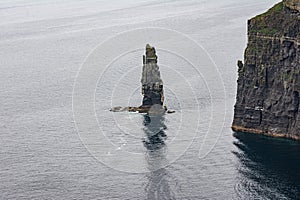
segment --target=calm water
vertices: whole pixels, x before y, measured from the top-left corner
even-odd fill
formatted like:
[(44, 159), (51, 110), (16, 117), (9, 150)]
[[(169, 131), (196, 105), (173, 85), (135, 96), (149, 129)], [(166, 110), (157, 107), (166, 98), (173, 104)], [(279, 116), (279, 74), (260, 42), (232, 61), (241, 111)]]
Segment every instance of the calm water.
[[(200, 0), (140, 1), (127, 0), (104, 1), (46, 1), (15, 0), (0, 2), (0, 51), (1, 69), (0, 100), (1, 106), (0, 119), (0, 199), (297, 199), (300, 195), (300, 146), (299, 142), (270, 138), (248, 134), (233, 134), (230, 128), (232, 120), (236, 89), (237, 70), (236, 61), (243, 58), (243, 53), (246, 43), (246, 31), (247, 19), (265, 10), (278, 1), (272, 0), (229, 0), (225, 2)], [(78, 72), (90, 52), (99, 52), (95, 47), (107, 39), (123, 32), (139, 28), (148, 30), (149, 39), (134, 51), (130, 51), (114, 60), (95, 85), (94, 112), (98, 122), (97, 126), (89, 126), (90, 120), (84, 116), (78, 117), (72, 108), (87, 109), (88, 102), (72, 102), (73, 85)], [(158, 48), (159, 61), (166, 94), (166, 104), (177, 112), (171, 115), (151, 116), (132, 113), (112, 113), (107, 110), (112, 106), (139, 105), (141, 101), (140, 88), (141, 64), (144, 45), (149, 42)], [(163, 34), (164, 38), (159, 41), (152, 35), (156, 34), (145, 27), (157, 27), (171, 29), (185, 34), (201, 45), (203, 55), (192, 49), (184, 53), (188, 55), (198, 55), (202, 64), (193, 66), (187, 61), (171, 52), (176, 49), (160, 49), (163, 45), (177, 43), (183, 47), (185, 41)], [(113, 55), (119, 45), (130, 44), (136, 42), (119, 43), (114, 39), (116, 49), (105, 49), (105, 56)], [(96, 63), (101, 67), (101, 55), (95, 54)], [(84, 124), (89, 130), (83, 131), (79, 128)], [(220, 72), (220, 76), (214, 72), (214, 66)], [(99, 134), (90, 134), (99, 129)], [(96, 78), (102, 74), (93, 74)]]

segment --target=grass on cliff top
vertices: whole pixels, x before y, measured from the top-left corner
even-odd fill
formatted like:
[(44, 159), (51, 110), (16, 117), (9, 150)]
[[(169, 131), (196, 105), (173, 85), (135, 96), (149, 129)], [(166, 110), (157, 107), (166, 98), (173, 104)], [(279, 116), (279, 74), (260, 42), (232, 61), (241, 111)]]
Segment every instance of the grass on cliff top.
[(250, 31), (250, 33), (258, 33), (267, 36), (272, 36), (280, 32), (280, 27), (277, 27), (282, 23), (278, 23), (278, 19), (279, 21), (282, 17), (282, 15), (284, 8), (283, 2), (281, 2), (275, 5), (270, 9), (266, 12), (255, 17), (251, 19), (252, 25), (253, 25)]
[(262, 14), (258, 15), (252, 19), (258, 20), (261, 20), (266, 17), (272, 15), (279, 13), (282, 11), (283, 11), (284, 7), (283, 2), (281, 2), (276, 4), (266, 12)]

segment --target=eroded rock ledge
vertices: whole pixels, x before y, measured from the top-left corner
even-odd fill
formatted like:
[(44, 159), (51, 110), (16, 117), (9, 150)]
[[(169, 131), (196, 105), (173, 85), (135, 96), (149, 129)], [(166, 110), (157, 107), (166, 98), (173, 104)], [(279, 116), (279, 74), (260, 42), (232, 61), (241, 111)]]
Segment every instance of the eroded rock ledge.
[(238, 60), (238, 83), (237, 94), (234, 117), (232, 128), (234, 131), (247, 132), (272, 136), (275, 137), (281, 137), (300, 140), (300, 117), (299, 113), (300, 71), (300, 52), (299, 48), (300, 42), (300, 0), (286, 0), (277, 4), (265, 13), (257, 16), (248, 21), (248, 43), (244, 57), (244, 63)]

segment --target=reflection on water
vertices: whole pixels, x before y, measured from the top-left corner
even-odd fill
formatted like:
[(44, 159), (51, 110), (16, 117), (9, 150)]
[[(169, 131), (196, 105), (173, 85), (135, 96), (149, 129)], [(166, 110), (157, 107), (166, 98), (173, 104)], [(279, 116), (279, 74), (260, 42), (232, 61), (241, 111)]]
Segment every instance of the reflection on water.
[(151, 200), (160, 199), (176, 199), (172, 188), (171, 187), (171, 182), (176, 182), (169, 171), (165, 167), (168, 163), (166, 158), (167, 148), (165, 141), (167, 138), (165, 131), (167, 128), (164, 122), (164, 115), (159, 114), (153, 115), (146, 114), (144, 117), (144, 130), (146, 137), (143, 142), (147, 150), (146, 159), (148, 166), (149, 172), (148, 176), (147, 174), (148, 184), (144, 187), (147, 195), (147, 199)]
[(154, 115), (146, 114), (145, 116), (144, 114), (144, 119), (143, 123), (145, 127), (144, 127), (143, 131), (144, 130), (146, 137), (144, 141), (143, 141), (146, 148), (151, 152), (151, 151), (158, 150), (164, 147), (165, 147), (165, 142), (167, 135), (166, 137), (165, 131), (167, 128), (164, 122), (165, 118), (164, 119), (164, 115), (160, 114)]
[(300, 195), (300, 147), (299, 142), (281, 139), (277, 139), (256, 135), (242, 133), (238, 133), (234, 135), (238, 140), (234, 142), (234, 145), (239, 148), (233, 152), (239, 160), (238, 173), (238, 178), (236, 186), (236, 191), (240, 198), (244, 198), (246, 197), (251, 199), (261, 197), (264, 199), (297, 199)]

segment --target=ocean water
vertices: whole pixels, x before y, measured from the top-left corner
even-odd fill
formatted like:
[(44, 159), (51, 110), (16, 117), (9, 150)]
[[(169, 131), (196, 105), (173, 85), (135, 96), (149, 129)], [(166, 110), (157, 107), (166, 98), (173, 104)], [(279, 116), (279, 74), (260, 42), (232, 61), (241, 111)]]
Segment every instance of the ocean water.
[[(0, 4), (0, 81), (0, 110), (0, 199), (279, 199), (297, 199), (300, 195), (300, 147), (299, 142), (231, 132), (231, 127), (236, 92), (237, 60), (242, 59), (247, 40), (246, 35), (247, 19), (266, 10), (278, 1), (272, 0), (230, 0), (226, 1), (206, 0), (113, 0), (62, 1), (52, 0), (37, 1), (31, 0), (2, 0)], [(110, 113), (109, 108), (113, 106), (139, 106), (141, 102), (140, 83), (144, 47), (148, 42), (157, 48), (161, 74), (165, 87), (166, 105), (177, 113), (159, 116), (143, 115), (135, 113)]]

